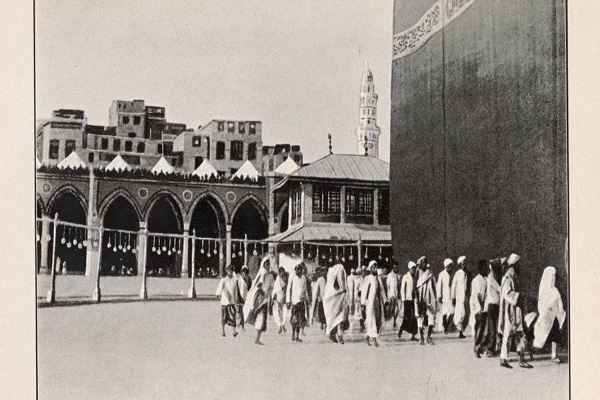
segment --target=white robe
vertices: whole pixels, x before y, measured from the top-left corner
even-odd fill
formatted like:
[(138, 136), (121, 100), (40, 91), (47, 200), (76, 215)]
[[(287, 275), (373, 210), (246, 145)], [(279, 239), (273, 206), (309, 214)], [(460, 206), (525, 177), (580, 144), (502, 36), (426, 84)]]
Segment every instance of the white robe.
[(346, 273), (344, 268), (340, 263), (330, 268), (328, 272), (326, 286), (323, 295), (323, 304), (325, 316), (327, 322), (326, 327), (326, 334), (330, 334), (332, 329), (348, 318), (348, 303), (346, 294), (347, 290), (346, 281)]
[[(379, 318), (380, 316), (379, 326), (382, 326), (384, 321), (384, 304), (387, 300), (385, 289), (379, 278), (371, 274), (364, 279), (361, 297), (361, 302), (366, 308), (365, 312), (366, 316), (365, 320), (366, 336), (373, 338), (377, 338), (379, 335), (377, 316), (375, 307), (379, 306)], [(378, 305), (376, 300), (379, 300)]]
[(523, 332), (523, 321), (522, 310), (517, 305), (520, 293), (516, 291), (516, 288), (514, 280), (514, 270), (511, 266), (506, 272), (502, 280), (499, 312), (498, 333), (502, 334), (504, 337), (508, 337), (518, 332)]
[(400, 289), (400, 297), (401, 301), (414, 301), (414, 291), (415, 287), (414, 282), (414, 278), (408, 271), (402, 278)]
[(436, 291), (438, 299), (441, 303), (441, 314), (447, 316), (454, 313), (454, 308), (452, 304), (451, 293), (451, 278), (449, 273), (444, 269), (438, 276), (436, 287)]
[(489, 305), (494, 304), (499, 305), (500, 301), (500, 293), (501, 289), (500, 285), (496, 280), (491, 271), (486, 280), (487, 282), (485, 303), (484, 304), (484, 310), (485, 312), (489, 311)]
[(258, 283), (262, 283), (262, 289), (265, 294), (263, 302), (259, 307), (265, 303), (269, 301), (273, 288), (273, 279), (271, 273), (264, 268), (264, 264), (270, 259), (265, 256), (261, 262), (260, 268), (257, 274), (252, 283), (252, 285), (249, 291), (244, 304), (243, 311), (244, 318), (247, 319), (250, 314), (254, 311), (256, 294), (258, 289), (257, 287)]
[(471, 288), (470, 305), (471, 313), (469, 321), (469, 325), (474, 329), (476, 320), (475, 319), (475, 315), (484, 311), (484, 308), (486, 296), (486, 291), (487, 283), (486, 278), (479, 274), (472, 280)]
[(451, 299), (456, 301), (454, 313), (454, 324), (460, 329), (464, 329), (467, 316), (467, 296), (468, 284), (467, 275), (463, 269), (459, 269), (455, 274), (452, 281), (451, 290)]
[(273, 317), (275, 324), (279, 327), (284, 326), (289, 319), (289, 311), (286, 305), (286, 284), (282, 280), (280, 276), (278, 276), (274, 284), (272, 297), (273, 303)]
[(221, 279), (217, 287), (215, 294), (220, 297), (220, 305), (233, 305), (237, 304), (238, 295), (237, 276), (234, 274), (231, 278), (227, 276)]
[(320, 276), (317, 280), (312, 286), (312, 297), (311, 304), (309, 312), (309, 323), (312, 323), (316, 309), (317, 303), (318, 301), (322, 301), (326, 286), (326, 282), (324, 277)]
[(555, 286), (555, 278), (556, 270), (552, 267), (547, 267), (544, 271), (539, 289), (538, 306), (538, 311), (539, 315), (534, 328), (534, 339), (533, 346), (537, 348), (542, 348), (546, 342), (555, 320), (557, 320), (561, 329), (566, 319), (566, 315), (561, 296)]
[(398, 299), (399, 295), (398, 296), (399, 290), (399, 279), (398, 274), (396, 274), (396, 273), (392, 271), (387, 275), (386, 280), (387, 290), (387, 294), (389, 301), (396, 300)]
[(356, 286), (357, 282), (354, 275), (348, 275), (346, 281), (347, 291), (346, 295), (349, 308), (349, 314), (353, 316), (355, 312), (356, 296), (357, 291)]

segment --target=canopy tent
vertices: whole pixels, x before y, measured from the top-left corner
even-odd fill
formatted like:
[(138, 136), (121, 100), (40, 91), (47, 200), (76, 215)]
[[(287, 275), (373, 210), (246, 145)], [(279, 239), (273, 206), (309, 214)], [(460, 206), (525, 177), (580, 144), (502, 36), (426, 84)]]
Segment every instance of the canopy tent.
[(289, 175), (299, 169), (299, 167), (294, 161), (292, 158), (288, 157), (285, 161), (276, 168), (274, 172), (278, 174), (285, 175)]
[(375, 242), (385, 244), (391, 243), (391, 232), (389, 227), (381, 226), (378, 227), (365, 225), (341, 224), (305, 223), (270, 237), (265, 241), (280, 243), (291, 243), (303, 241), (309, 241), (327, 243), (354, 243), (360, 240), (364, 242)]
[(118, 155), (105, 167), (105, 171), (115, 171), (119, 172), (124, 171), (128, 171), (132, 170), (132, 167), (122, 158), (120, 154), (116, 154)]
[(197, 176), (201, 178), (210, 178), (213, 174), (216, 178), (218, 176), (218, 172), (217, 171), (212, 165), (208, 159), (205, 159), (192, 174)]
[(152, 169), (151, 172), (154, 174), (159, 174), (161, 173), (167, 175), (167, 174), (171, 174), (176, 172), (174, 167), (166, 160), (164, 156), (163, 155)]
[(243, 179), (248, 178), (252, 180), (258, 180), (258, 178), (260, 174), (249, 160), (248, 159), (232, 177), (232, 179), (237, 178)]
[(73, 170), (81, 168), (87, 168), (87, 166), (81, 159), (77, 154), (75, 151), (74, 151), (69, 154), (69, 156), (62, 160), (57, 166), (60, 169), (73, 169)]

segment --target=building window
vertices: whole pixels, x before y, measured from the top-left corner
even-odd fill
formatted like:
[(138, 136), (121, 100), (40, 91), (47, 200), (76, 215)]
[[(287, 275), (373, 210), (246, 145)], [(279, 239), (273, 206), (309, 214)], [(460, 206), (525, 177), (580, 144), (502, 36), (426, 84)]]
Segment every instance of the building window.
[(223, 131), (224, 129), (224, 122), (218, 122), (217, 127), (218, 127), (218, 131)]
[(318, 214), (339, 214), (341, 209), (340, 208), (340, 188), (331, 187), (315, 185), (313, 192), (313, 213)]
[(76, 148), (75, 141), (73, 140), (66, 140), (65, 143), (65, 157), (69, 156)]
[(145, 144), (143, 142), (139, 142), (141, 143), (138, 143), (137, 148), (137, 152), (140, 153), (144, 153), (145, 151)]
[(134, 125), (139, 125), (141, 122), (141, 117), (139, 116), (135, 116), (134, 115), (133, 120)]
[(389, 203), (390, 197), (390, 193), (389, 189), (379, 189), (378, 194), (378, 220), (379, 224), (384, 225), (390, 225), (390, 208)]
[(293, 159), (297, 165), (298, 164), (300, 166), (302, 162), (302, 159), (300, 155), (295, 155), (294, 154)]
[(249, 143), (248, 148), (248, 160), (255, 160), (257, 155), (257, 144), (255, 143)]
[(109, 143), (108, 138), (102, 138), (101, 142), (101, 146), (102, 150), (107, 150), (108, 148)]
[(123, 116), (122, 119), (122, 123), (125, 124), (129, 124), (129, 120), (130, 121), (128, 116)]
[(88, 155), (88, 160), (91, 164), (92, 163), (94, 162), (94, 153), (92, 152), (91, 151)]
[(238, 125), (238, 133), (243, 134), (245, 133), (245, 124), (243, 122), (239, 122)]
[(160, 144), (157, 144), (157, 153), (162, 155), (163, 151), (163, 147), (162, 143), (158, 143)]
[(372, 215), (373, 211), (373, 191), (371, 190), (347, 188), (346, 191), (346, 197), (345, 201), (346, 209), (346, 213), (350, 215)]
[(301, 200), (301, 193), (302, 193), (300, 189), (295, 189), (297, 190), (292, 191), (291, 195), (292, 197), (292, 207), (291, 211), (292, 217), (292, 221), (294, 221), (300, 218), (301, 216), (302, 207)]
[(206, 142), (206, 158), (209, 159), (210, 159), (210, 138), (205, 138)]
[(52, 159), (58, 159), (59, 151), (59, 141), (57, 140), (50, 140), (49, 147), (49, 158)]
[(195, 147), (201, 147), (201, 142), (202, 140), (201, 136), (193, 136), (192, 141), (192, 146)]
[(126, 141), (125, 144), (125, 151), (127, 152), (131, 152), (132, 150), (132, 141)]
[(256, 127), (255, 123), (251, 122), (249, 125), (249, 134), (256, 134)]
[(235, 129), (235, 123), (233, 122), (229, 122), (227, 123), (228, 125), (228, 133), (234, 133)]
[(136, 138), (136, 133), (134, 132), (129, 132), (128, 135), (129, 138)]
[(233, 160), (242, 160), (243, 158), (243, 142), (241, 141), (232, 141), (231, 144), (230, 155), (230, 159)]
[(269, 158), (268, 166), (268, 170), (271, 171), (275, 170), (274, 169), (274, 160), (273, 158)]
[(120, 151), (120, 140), (118, 139), (114, 139), (113, 144), (113, 151), (117, 151), (116, 152)]
[(203, 157), (199, 156), (195, 157), (195, 164), (194, 168), (196, 169), (197, 168), (201, 165), (203, 161)]
[(217, 142), (216, 147), (216, 158), (217, 160), (221, 160), (225, 158), (225, 143), (223, 142)]

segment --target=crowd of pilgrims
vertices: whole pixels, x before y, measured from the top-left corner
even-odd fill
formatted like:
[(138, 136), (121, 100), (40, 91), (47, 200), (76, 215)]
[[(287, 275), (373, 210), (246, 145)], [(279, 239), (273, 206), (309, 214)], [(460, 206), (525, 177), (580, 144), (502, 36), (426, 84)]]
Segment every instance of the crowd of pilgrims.
[(352, 269), (349, 276), (341, 263), (328, 268), (319, 268), (309, 276), (305, 263), (300, 260), (289, 275), (282, 266), (277, 273), (271, 270), (269, 258), (265, 256), (256, 275), (252, 280), (245, 265), (237, 275), (229, 265), (226, 270), (227, 274), (219, 283), (216, 294), (221, 304), (222, 336), (225, 336), (225, 325), (233, 326), (233, 337), (238, 335), (236, 328), (238, 314), (242, 330), (245, 324), (253, 324), (257, 332), (255, 343), (262, 346), (261, 334), (266, 331), (268, 315), (272, 314), (279, 333), (286, 332), (285, 326), (288, 320), (292, 328), (292, 341), (302, 342), (300, 335), (306, 326), (313, 323), (320, 325), (332, 342), (344, 344), (344, 332), (350, 328), (350, 317), (360, 322), (360, 332), (364, 332), (367, 345), (379, 347), (379, 335), (384, 321), (393, 320), (393, 327), (397, 329), (397, 317), (402, 314), (397, 336), (401, 340), (403, 332), (410, 334), (410, 341), (433, 345), (432, 334), (436, 315), (441, 316), (443, 333), (448, 334), (457, 329), (459, 339), (465, 338), (464, 332), (469, 324), (473, 332), (475, 356), (499, 357), (501, 367), (512, 368), (508, 361), (509, 351), (516, 350), (519, 355), (519, 367), (532, 368), (525, 358), (527, 354), (533, 361), (533, 348), (541, 349), (551, 343), (551, 362), (562, 363), (557, 353), (557, 343), (561, 341), (561, 331), (566, 317), (561, 296), (555, 286), (556, 270), (550, 266), (545, 268), (539, 287), (537, 311), (523, 315), (523, 295), (519, 291), (520, 257), (514, 253), (507, 257), (477, 262), (477, 274), (473, 279), (467, 269), (467, 260), (463, 255), (456, 260), (457, 269), (452, 276), (453, 259), (443, 260), (444, 270), (435, 278), (432, 273), (430, 264), (424, 255), (416, 262), (408, 261), (408, 271), (401, 276), (397, 262), (390, 271), (373, 261), (361, 268)]

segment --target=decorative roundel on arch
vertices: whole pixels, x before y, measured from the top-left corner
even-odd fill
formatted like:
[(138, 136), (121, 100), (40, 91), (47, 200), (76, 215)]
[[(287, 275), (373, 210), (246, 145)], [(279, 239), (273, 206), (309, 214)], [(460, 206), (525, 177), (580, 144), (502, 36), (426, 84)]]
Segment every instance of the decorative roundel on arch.
[(46, 182), (42, 186), (42, 190), (47, 193), (51, 191), (52, 189), (52, 188), (51, 184)]
[(139, 197), (144, 199), (148, 197), (148, 190), (145, 188), (140, 188), (138, 191), (138, 193)]
[(189, 202), (193, 199), (193, 194), (191, 190), (187, 190), (187, 189), (182, 192), (182, 197), (184, 201)]
[(226, 198), (227, 202), (232, 203), (234, 203), (236, 201), (236, 197), (237, 198), (235, 193), (231, 191), (230, 191), (226, 193)]

